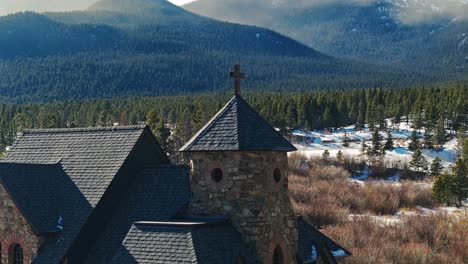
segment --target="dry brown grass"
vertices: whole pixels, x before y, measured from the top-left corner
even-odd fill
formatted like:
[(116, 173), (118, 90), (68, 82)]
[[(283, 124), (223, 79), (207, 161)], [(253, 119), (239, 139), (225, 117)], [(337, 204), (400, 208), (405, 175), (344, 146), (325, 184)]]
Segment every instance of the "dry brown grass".
[(467, 219), (458, 220), (454, 218), (442, 215), (432, 215), (434, 216), (412, 217), (402, 225), (382, 227), (369, 219), (361, 220), (342, 224), (327, 228), (325, 232), (335, 240), (353, 253), (352, 257), (346, 259), (345, 263), (429, 263), (427, 264), (436, 263), (468, 263), (468, 223)]
[(348, 172), (340, 166), (316, 162), (309, 162), (309, 170), (293, 164), (304, 164), (305, 157), (296, 155), (290, 169), (289, 189), (294, 208), (297, 214), (303, 215), (305, 219), (317, 226), (328, 226), (325, 232), (335, 240), (353, 253), (352, 257), (346, 259), (345, 263), (383, 264), (392, 263), (468, 263), (468, 219), (463, 218), (458, 219), (443, 215), (435, 215), (405, 218), (403, 224), (382, 227), (382, 222), (377, 222), (366, 217), (351, 221), (347, 218), (350, 213), (361, 214), (393, 215), (402, 208), (414, 208), (418, 206), (432, 208), (438, 205), (429, 186), (409, 181), (400, 184), (376, 182), (372, 183), (367, 183), (363, 186), (344, 180), (350, 176)]
[[(347, 220), (346, 213), (362, 214), (369, 213), (380, 215), (393, 215), (402, 208), (414, 208), (418, 206), (429, 208), (433, 208), (438, 205), (433, 196), (430, 188), (409, 182), (402, 183), (401, 186), (389, 184), (371, 183), (362, 186), (342, 180), (322, 180), (318, 177), (291, 175), (289, 182), (290, 197), (292, 198), (294, 207), (297, 213), (306, 216), (313, 223), (319, 226), (340, 223)], [(342, 179), (343, 178), (334, 176), (334, 178)], [(321, 168), (320, 171), (327, 171)], [(333, 167), (331, 171), (336, 170)]]

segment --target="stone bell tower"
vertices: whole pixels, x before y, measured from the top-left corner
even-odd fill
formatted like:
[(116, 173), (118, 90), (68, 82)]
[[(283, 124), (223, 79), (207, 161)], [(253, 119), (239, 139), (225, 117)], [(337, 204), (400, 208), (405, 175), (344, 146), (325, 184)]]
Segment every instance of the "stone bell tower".
[(229, 215), (234, 226), (241, 234), (258, 261), (266, 264), (273, 263), (296, 263), (297, 239), (296, 218), (288, 194), (288, 164), (287, 153), (296, 149), (255, 111), (244, 100), (240, 95), (240, 79), (245, 76), (240, 72), (240, 66), (236, 64), (235, 71), (230, 74), (236, 81), (236, 87), (234, 97), (179, 151), (189, 153), (192, 170), (193, 212), (199, 214), (220, 214)]

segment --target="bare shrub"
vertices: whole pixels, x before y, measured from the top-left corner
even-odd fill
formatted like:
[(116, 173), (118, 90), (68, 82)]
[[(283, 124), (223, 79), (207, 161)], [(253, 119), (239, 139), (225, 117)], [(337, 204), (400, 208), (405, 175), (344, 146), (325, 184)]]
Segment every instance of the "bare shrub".
[(387, 226), (383, 227), (369, 219), (364, 219), (345, 223), (335, 226), (327, 228), (324, 232), (353, 253), (353, 256), (344, 260), (344, 263), (419, 263), (423, 264), (450, 263), (458, 264), (467, 263), (468, 257), (468, 219), (458, 219), (442, 215), (431, 215), (433, 216), (413, 217), (403, 224), (395, 226)]
[(308, 168), (308, 159), (306, 156), (301, 154), (297, 152), (294, 152), (288, 156), (288, 167), (290, 172), (297, 175), (307, 176), (308, 175), (308, 171), (307, 166)]
[(432, 192), (431, 188), (425, 186), (419, 185), (409, 182), (403, 182), (400, 188), (401, 196), (401, 207), (413, 207), (420, 206), (428, 208), (433, 208), (438, 205), (438, 204)]
[(315, 164), (310, 169), (308, 174), (311, 179), (316, 181), (321, 180), (333, 181), (346, 179), (351, 177), (351, 174), (346, 170), (341, 167), (339, 167), (332, 165), (325, 165)]
[(400, 206), (400, 193), (398, 188), (394, 186), (389, 185), (373, 184), (365, 187), (364, 195), (366, 195), (367, 208), (375, 213), (380, 214), (395, 214), (399, 210)]

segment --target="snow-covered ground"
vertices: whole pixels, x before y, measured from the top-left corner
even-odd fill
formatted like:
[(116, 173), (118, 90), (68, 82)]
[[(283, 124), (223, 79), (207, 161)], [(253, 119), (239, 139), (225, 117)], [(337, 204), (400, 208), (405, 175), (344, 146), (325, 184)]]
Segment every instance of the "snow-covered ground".
[[(293, 131), (293, 135), (299, 142), (294, 144), (300, 153), (308, 157), (320, 157), (326, 149), (332, 158), (337, 156), (338, 152), (341, 151), (343, 155), (357, 159), (365, 159), (368, 157), (362, 153), (362, 142), (371, 147), (372, 132), (367, 127), (363, 130), (356, 130), (354, 126), (349, 126), (330, 131), (327, 130), (307, 132), (298, 130)], [(412, 123), (401, 122), (400, 124), (392, 125), (388, 120), (388, 127), (391, 131), (395, 149), (391, 151), (386, 151), (385, 159), (388, 164), (402, 164), (409, 163), (414, 153), (408, 149), (412, 132)], [(442, 161), (444, 166), (448, 167), (456, 161), (457, 155), (460, 151), (456, 138), (453, 138), (444, 145), (442, 150), (438, 151), (423, 149), (422, 153), (429, 163), (438, 156)], [(382, 146), (387, 138), (387, 132), (379, 132), (382, 139)], [(418, 135), (421, 141), (424, 136), (425, 130), (420, 128)], [(342, 146), (346, 137), (351, 141), (347, 147)], [(452, 131), (447, 131), (447, 135), (453, 133)]]

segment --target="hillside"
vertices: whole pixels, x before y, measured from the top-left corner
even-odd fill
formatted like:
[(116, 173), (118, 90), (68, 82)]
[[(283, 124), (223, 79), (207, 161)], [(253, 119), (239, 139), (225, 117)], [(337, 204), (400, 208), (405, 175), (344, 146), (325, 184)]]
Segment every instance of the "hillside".
[(320, 1), (298, 1), (293, 3), (284, 1), (272, 1), (228, 0), (224, 1), (206, 0), (198, 0), (183, 7), (193, 12), (225, 21), (262, 26), (278, 31), (302, 42), (320, 51), (333, 56), (373, 63), (390, 65), (412, 69), (446, 78), (457, 78), (468, 73), (468, 48), (466, 44), (468, 37), (468, 21), (461, 19), (456, 19), (456, 15), (465, 16), (468, 12), (468, 2), (461, 0), (449, 0), (459, 4), (452, 13), (436, 13), (444, 11), (443, 1), (395, 0), (355, 1), (327, 1), (329, 4), (316, 4)]
[(334, 88), (373, 87), (377, 86), (390, 87), (404, 86), (431, 80), (424, 76), (382, 67), (371, 66), (355, 62), (336, 59), (322, 54), (287, 37), (263, 28), (220, 22), (192, 14), (163, 0), (104, 0), (91, 7), (88, 11), (44, 14), (24, 13), (0, 17), (0, 99), (20, 101), (43, 101), (136, 95), (169, 95), (219, 90), (225, 90), (232, 85), (227, 73), (234, 63), (242, 63), (248, 77), (243, 84), (246, 89), (277, 91), (304, 90)]

